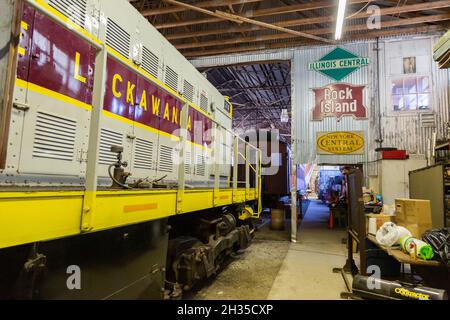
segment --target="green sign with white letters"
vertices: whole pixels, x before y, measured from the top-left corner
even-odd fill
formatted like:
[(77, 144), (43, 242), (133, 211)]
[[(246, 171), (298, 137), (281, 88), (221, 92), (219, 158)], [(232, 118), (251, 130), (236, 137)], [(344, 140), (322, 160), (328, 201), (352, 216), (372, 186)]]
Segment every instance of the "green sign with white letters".
[(348, 51), (341, 48), (337, 48), (332, 51), (317, 61), (309, 64), (309, 70), (317, 71), (334, 80), (339, 81), (343, 79), (349, 75), (353, 72), (364, 66), (368, 66), (369, 62), (369, 58), (363, 58), (356, 55)]

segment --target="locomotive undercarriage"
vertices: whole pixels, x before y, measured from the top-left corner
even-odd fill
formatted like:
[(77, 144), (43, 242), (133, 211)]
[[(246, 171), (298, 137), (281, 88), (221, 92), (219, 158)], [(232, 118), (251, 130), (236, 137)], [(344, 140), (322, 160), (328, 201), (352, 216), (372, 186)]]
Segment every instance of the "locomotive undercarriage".
[[(227, 257), (239, 250), (247, 248), (251, 241), (251, 226), (247, 224), (238, 225), (236, 217), (231, 213), (226, 213), (219, 215), (216, 213), (210, 214), (205, 217), (192, 217), (198, 220), (197, 223), (190, 224), (198, 226), (192, 235), (182, 234), (169, 240), (169, 252), (167, 260), (167, 278), (169, 284), (177, 284), (181, 285), (182, 290), (190, 290), (200, 281), (216, 274), (220, 269)], [(171, 286), (174, 295), (177, 296), (176, 286)], [(182, 223), (186, 221), (180, 221), (176, 223)]]
[[(251, 240), (251, 226), (236, 219), (239, 207), (215, 209), (137, 224), (110, 230), (8, 248), (0, 250), (0, 298), (5, 299), (143, 299), (180, 298), (183, 291), (191, 289), (196, 283), (217, 273), (223, 263), (229, 255), (248, 246)], [(79, 271), (79, 282), (77, 287), (76, 271)]]

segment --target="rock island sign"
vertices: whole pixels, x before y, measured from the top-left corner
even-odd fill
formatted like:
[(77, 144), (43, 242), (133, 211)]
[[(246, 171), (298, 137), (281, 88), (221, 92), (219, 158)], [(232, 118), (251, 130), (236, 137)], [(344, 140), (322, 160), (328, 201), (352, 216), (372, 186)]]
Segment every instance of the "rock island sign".
[(356, 86), (344, 83), (334, 83), (322, 88), (313, 88), (312, 90), (315, 96), (315, 104), (312, 110), (312, 121), (320, 121), (325, 117), (336, 117), (338, 121), (344, 116), (352, 116), (356, 119), (367, 119), (367, 111), (364, 105), (364, 96), (363, 94), (364, 86)]
[(353, 72), (364, 66), (368, 66), (369, 62), (369, 58), (358, 57), (358, 56), (344, 49), (338, 47), (315, 62), (309, 63), (309, 70), (317, 71), (332, 79), (336, 81), (340, 81), (349, 75)]

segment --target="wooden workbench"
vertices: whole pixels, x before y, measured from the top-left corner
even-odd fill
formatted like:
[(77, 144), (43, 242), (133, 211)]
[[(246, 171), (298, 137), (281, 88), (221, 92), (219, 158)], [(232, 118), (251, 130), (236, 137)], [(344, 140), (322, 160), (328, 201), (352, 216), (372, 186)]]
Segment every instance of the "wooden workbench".
[(410, 256), (399, 249), (400, 248), (387, 247), (379, 244), (376, 239), (374, 235), (367, 235), (367, 239), (372, 242), (384, 251), (390, 256), (399, 262), (403, 264), (418, 265), (422, 266), (439, 267), (443, 266), (441, 262), (434, 260), (429, 260), (415, 259)]

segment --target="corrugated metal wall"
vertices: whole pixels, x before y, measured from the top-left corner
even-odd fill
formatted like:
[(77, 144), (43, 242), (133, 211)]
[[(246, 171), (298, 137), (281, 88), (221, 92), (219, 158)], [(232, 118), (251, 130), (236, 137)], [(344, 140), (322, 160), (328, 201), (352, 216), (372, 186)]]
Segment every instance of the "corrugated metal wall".
[(281, 50), (264, 51), (259, 53), (245, 54), (222, 55), (209, 57), (201, 57), (190, 60), (193, 65), (198, 68), (215, 67), (219, 66), (232, 65), (247, 63), (267, 61), (282, 60), (291, 60), (295, 51), (294, 49), (285, 49)]
[[(368, 151), (366, 142), (366, 149), (364, 155), (316, 155), (316, 138), (317, 132), (348, 131), (363, 131), (365, 136), (365, 141), (369, 140), (369, 120), (357, 120), (352, 117), (342, 117), (340, 121), (332, 117), (325, 118), (321, 121), (311, 121), (311, 112), (315, 102), (314, 94), (311, 88), (320, 88), (336, 82), (322, 74), (318, 72), (308, 70), (308, 64), (317, 61), (336, 47), (322, 46), (324, 47), (309, 48), (297, 50), (294, 55), (295, 72), (291, 81), (293, 82), (297, 93), (297, 102), (296, 107), (297, 115), (296, 124), (298, 132), (297, 135), (297, 158), (300, 164), (315, 160), (319, 164), (347, 164), (366, 163)], [(369, 86), (372, 84), (373, 62), (370, 66), (361, 68), (353, 73), (343, 80), (343, 82), (355, 85), (363, 85), (369, 87), (364, 90), (365, 105), (368, 111), (371, 109), (370, 90)], [(372, 60), (370, 56), (370, 45), (366, 44), (351, 44), (340, 47), (356, 54), (361, 57), (368, 57)]]
[[(242, 63), (248, 63), (252, 61), (291, 60), (292, 74), (292, 98), (293, 108), (292, 112), (294, 121), (293, 132), (297, 148), (293, 147), (296, 151), (296, 160), (299, 165), (313, 161), (318, 163), (337, 164), (343, 164), (364, 163), (366, 175), (377, 175), (373, 161), (377, 159), (375, 150), (379, 145), (376, 140), (381, 138), (384, 146), (389, 146), (407, 150), (411, 154), (417, 154), (426, 155), (433, 132), (437, 133), (438, 139), (448, 137), (446, 126), (450, 120), (450, 70), (439, 70), (436, 63), (432, 61), (432, 47), (439, 37), (433, 36), (418, 36), (416, 37), (383, 39), (379, 45), (379, 71), (380, 94), (378, 99), (377, 88), (377, 45), (375, 41), (357, 42), (340, 46), (362, 57), (369, 57), (370, 65), (353, 73), (341, 81), (357, 85), (365, 85), (365, 104), (368, 111), (369, 120), (356, 120), (351, 117), (343, 117), (339, 122), (332, 118), (326, 118), (321, 122), (311, 121), (311, 110), (314, 105), (314, 96), (311, 89), (328, 85), (334, 81), (317, 72), (308, 70), (308, 64), (318, 60), (334, 48), (329, 46), (311, 47), (267, 51), (253, 54), (246, 54), (199, 58), (192, 61), (195, 67), (209, 67)], [(395, 42), (401, 42), (402, 46), (409, 46), (429, 53), (430, 72), (432, 83), (432, 110), (436, 115), (436, 128), (423, 128), (420, 123), (420, 111), (406, 112), (393, 112), (388, 93), (390, 89), (388, 60), (393, 50), (396, 50)], [(315, 155), (316, 133), (320, 131), (364, 131), (366, 140), (366, 155), (340, 156)], [(415, 56), (414, 48), (406, 53), (410, 56)], [(379, 122), (381, 122), (381, 137), (379, 131)]]
[[(394, 147), (407, 150), (410, 155), (417, 155), (425, 157), (429, 154), (433, 133), (436, 132), (438, 139), (448, 138), (448, 133), (446, 129), (450, 113), (449, 105), (450, 91), (450, 84), (449, 80), (450, 70), (440, 70), (437, 65), (432, 59), (432, 50), (434, 43), (440, 38), (436, 37), (416, 37), (412, 39), (391, 39), (380, 42), (380, 88), (381, 136), (384, 147)], [(429, 111), (393, 112), (389, 94), (390, 88), (390, 79), (391, 67), (389, 64), (392, 55), (402, 55), (398, 52), (399, 48), (411, 48), (402, 50), (406, 51), (405, 56), (416, 56), (419, 49), (423, 55), (424, 51), (429, 57), (426, 63), (429, 63), (432, 95), (431, 108)], [(377, 129), (379, 112), (377, 108), (373, 118), (370, 121), (370, 131), (374, 138), (369, 141), (369, 175), (377, 175), (376, 167), (373, 163), (377, 155), (373, 150), (379, 146), (374, 140), (380, 137)], [(420, 113), (431, 113), (436, 114), (436, 126), (426, 128), (421, 126), (420, 117)], [(372, 94), (374, 99), (376, 99), (376, 89)]]

